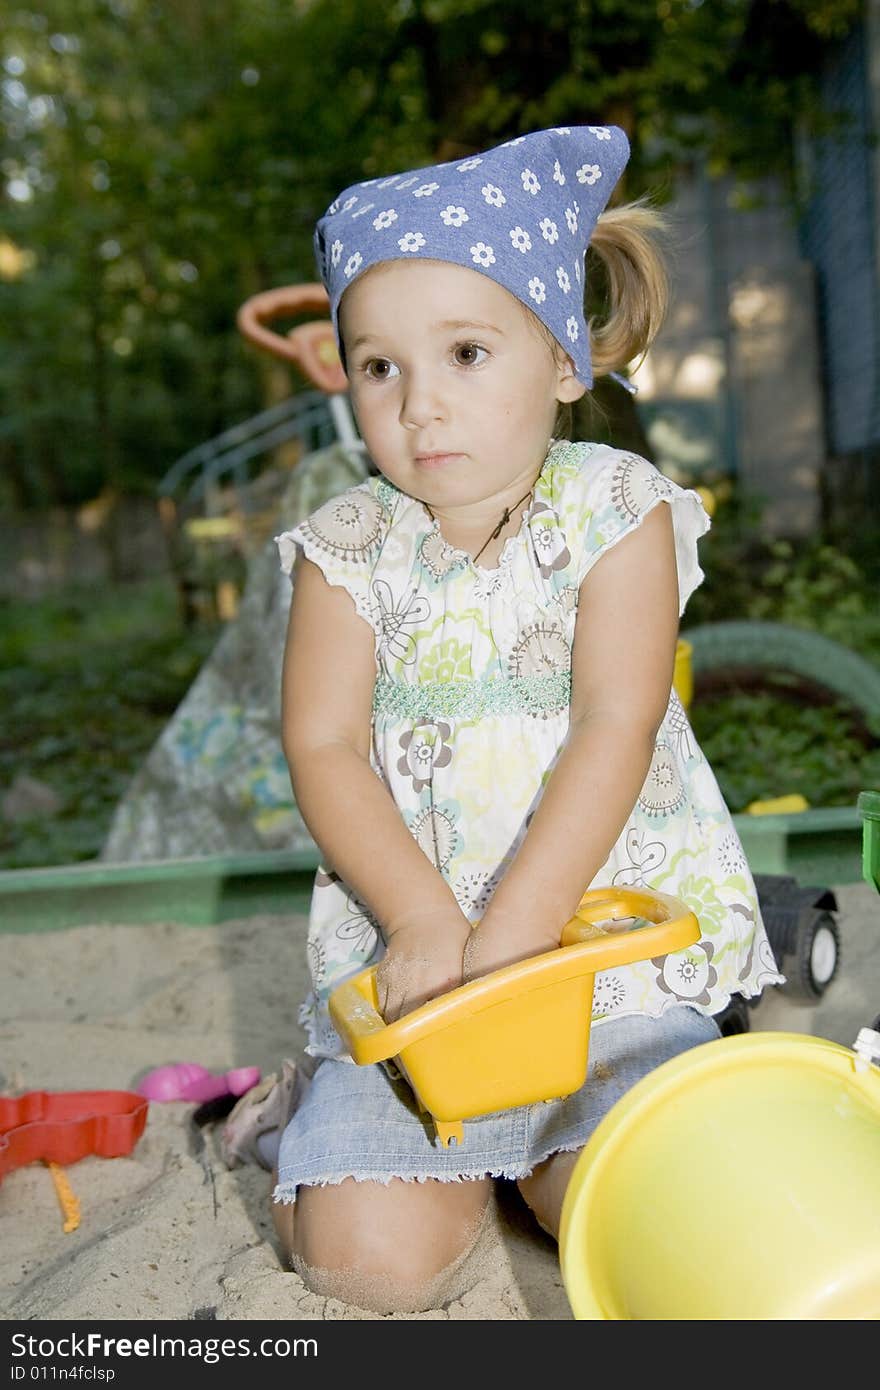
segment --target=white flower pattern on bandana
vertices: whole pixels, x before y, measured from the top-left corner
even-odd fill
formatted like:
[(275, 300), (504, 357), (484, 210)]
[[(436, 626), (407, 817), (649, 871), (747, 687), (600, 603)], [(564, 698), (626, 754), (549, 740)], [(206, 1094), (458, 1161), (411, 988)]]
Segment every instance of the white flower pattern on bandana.
[(495, 263), (496, 257), (493, 249), (481, 241), (470, 248), (472, 257), (475, 264), (486, 267)]
[(601, 176), (601, 170), (599, 166), (595, 164), (585, 164), (577, 170), (576, 176), (579, 182), (591, 185), (595, 183)]
[(386, 209), (378, 214), (373, 220), (372, 224), (375, 230), (380, 230), (389, 227), (398, 220), (398, 213), (393, 209)]
[(441, 211), (440, 216), (446, 226), (459, 227), (470, 219), (464, 207), (450, 205)]
[(422, 233), (418, 231), (410, 231), (398, 240), (398, 246), (402, 252), (412, 253), (417, 251), (426, 244), (426, 239)]
[[(335, 198), (316, 228), (315, 245), (317, 266), (330, 298), (331, 318), (338, 327), (338, 300), (351, 282), (377, 262), (393, 259), (433, 259), (478, 269), (536, 310), (541, 321), (570, 354), (579, 380), (591, 386), (590, 338), (579, 297), (571, 294), (574, 281), (581, 285), (580, 270), (592, 230), (626, 164), (630, 146), (619, 126), (557, 127), (514, 138), (490, 150), (469, 157), (358, 182)], [(572, 242), (563, 256), (553, 250), (566, 227)], [(424, 202), (437, 198), (436, 215), (424, 218)], [(421, 203), (423, 216), (414, 219), (412, 210)], [(577, 321), (576, 334), (568, 327), (573, 314)], [(582, 204), (570, 195), (577, 188)]]

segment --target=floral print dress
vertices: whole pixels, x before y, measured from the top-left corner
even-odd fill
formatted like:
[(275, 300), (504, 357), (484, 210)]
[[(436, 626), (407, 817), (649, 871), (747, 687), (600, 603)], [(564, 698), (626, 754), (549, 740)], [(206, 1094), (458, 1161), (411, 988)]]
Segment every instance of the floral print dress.
[[(374, 634), (376, 673), (370, 764), (389, 790), (413, 836), (449, 884), (469, 921), (481, 917), (519, 845), (568, 730), (572, 652), (579, 586), (592, 566), (660, 502), (672, 506), (681, 609), (702, 578), (696, 542), (710, 524), (697, 493), (679, 488), (642, 457), (601, 444), (552, 442), (517, 534), (506, 541), (496, 568), (485, 569), (447, 542), (423, 506), (381, 477), (371, 477), (327, 502), (298, 526), (277, 538), (282, 567), (290, 574), (298, 548), (321, 569), (328, 583), (344, 587)], [(593, 1022), (630, 1013), (657, 1016), (671, 1006), (687, 1004), (714, 1015), (737, 993), (751, 997), (781, 980), (761, 919), (756, 892), (733, 822), (679, 700), (673, 690), (645, 782), (632, 813), (594, 885), (638, 885), (683, 898), (700, 918), (700, 943), (680, 952), (597, 974)], [(346, 1057), (346, 1051), (328, 1016), (327, 999), (337, 984), (381, 957), (385, 946), (370, 911), (336, 874), (319, 867), (311, 901), (308, 952), (312, 989), (300, 1013), (314, 1056)]]

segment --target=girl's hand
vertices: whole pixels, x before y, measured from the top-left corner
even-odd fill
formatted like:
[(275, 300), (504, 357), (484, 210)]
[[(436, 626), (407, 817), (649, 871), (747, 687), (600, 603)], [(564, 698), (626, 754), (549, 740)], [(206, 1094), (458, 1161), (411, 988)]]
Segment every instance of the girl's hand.
[(379, 1010), (386, 1023), (391, 1023), (432, 999), (457, 987), (462, 983), (462, 957), (468, 930), (466, 922), (437, 919), (429, 924), (417, 922), (400, 927), (390, 936), (385, 955), (376, 970), (376, 982)]
[(466, 983), (523, 959), (549, 951), (559, 946), (561, 931), (555, 933), (543, 927), (536, 928), (534, 923), (522, 923), (496, 918), (493, 922), (488, 915), (471, 933), (464, 950), (463, 977)]

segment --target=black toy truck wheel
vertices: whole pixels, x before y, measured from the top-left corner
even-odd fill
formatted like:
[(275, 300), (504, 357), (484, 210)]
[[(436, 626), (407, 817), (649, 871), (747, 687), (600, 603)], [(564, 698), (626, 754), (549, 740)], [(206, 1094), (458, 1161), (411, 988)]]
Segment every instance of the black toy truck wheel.
[(779, 989), (787, 996), (812, 1003), (821, 998), (837, 973), (840, 953), (840, 941), (836, 915), (838, 905), (833, 890), (827, 887), (813, 886), (802, 887), (792, 875), (771, 875), (755, 874), (754, 878), (767, 935), (777, 963), (787, 980)]
[(838, 927), (834, 917), (829, 911), (806, 913), (798, 929), (796, 954), (792, 967), (788, 973), (786, 992), (803, 999), (815, 1001), (822, 997), (837, 972), (840, 952), (840, 940)]
[(741, 995), (733, 995), (727, 1005), (713, 1017), (723, 1036), (732, 1036), (748, 1032), (750, 1028), (750, 1014), (747, 1002)]

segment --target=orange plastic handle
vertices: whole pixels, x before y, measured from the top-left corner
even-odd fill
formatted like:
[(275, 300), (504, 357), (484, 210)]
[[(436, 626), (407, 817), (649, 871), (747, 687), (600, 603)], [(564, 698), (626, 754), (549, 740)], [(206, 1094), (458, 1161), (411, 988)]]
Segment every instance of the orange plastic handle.
[[(328, 317), (329, 301), (326, 291), (320, 282), (280, 287), (251, 296), (239, 309), (236, 322), (240, 332), (251, 343), (296, 366), (319, 389), (329, 394), (346, 392), (348, 388), (348, 381), (339, 357), (332, 325)], [(304, 323), (283, 334), (268, 326), (276, 319), (293, 317), (312, 312), (323, 315), (320, 319)]]

